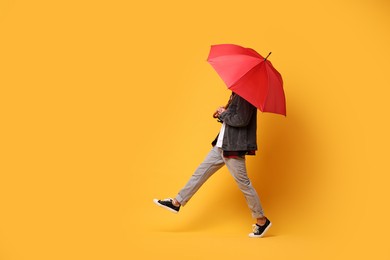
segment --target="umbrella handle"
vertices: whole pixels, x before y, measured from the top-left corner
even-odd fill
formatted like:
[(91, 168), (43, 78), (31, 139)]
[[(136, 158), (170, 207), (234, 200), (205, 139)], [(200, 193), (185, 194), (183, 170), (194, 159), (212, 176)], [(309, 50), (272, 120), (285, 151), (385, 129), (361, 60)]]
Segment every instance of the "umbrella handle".
[(272, 52), (269, 52), (269, 53), (265, 59), (263, 60), (266, 61), (269, 56), (270, 56)]

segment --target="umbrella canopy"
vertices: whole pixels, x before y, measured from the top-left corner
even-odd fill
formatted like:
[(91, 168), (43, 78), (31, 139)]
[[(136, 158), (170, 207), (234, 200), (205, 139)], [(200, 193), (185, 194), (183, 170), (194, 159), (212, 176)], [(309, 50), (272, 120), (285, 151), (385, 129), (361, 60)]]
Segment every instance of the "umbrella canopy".
[(226, 84), (228, 88), (252, 104), (263, 112), (269, 112), (284, 115), (286, 115), (286, 111), (285, 96), (283, 88), (283, 81), (279, 72), (275, 69), (267, 58), (264, 58), (253, 49), (247, 48), (232, 44), (211, 45), (212, 46), (207, 60)]

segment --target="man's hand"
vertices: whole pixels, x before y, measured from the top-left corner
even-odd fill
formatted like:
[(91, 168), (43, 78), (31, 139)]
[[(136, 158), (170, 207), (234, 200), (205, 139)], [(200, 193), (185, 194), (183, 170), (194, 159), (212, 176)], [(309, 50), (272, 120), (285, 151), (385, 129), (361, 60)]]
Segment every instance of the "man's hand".
[(222, 113), (226, 111), (227, 110), (223, 107), (219, 107), (217, 110), (217, 112), (218, 116), (222, 114)]
[(219, 107), (214, 113), (213, 116), (214, 118), (218, 118), (219, 116), (220, 115), (227, 110), (223, 107)]

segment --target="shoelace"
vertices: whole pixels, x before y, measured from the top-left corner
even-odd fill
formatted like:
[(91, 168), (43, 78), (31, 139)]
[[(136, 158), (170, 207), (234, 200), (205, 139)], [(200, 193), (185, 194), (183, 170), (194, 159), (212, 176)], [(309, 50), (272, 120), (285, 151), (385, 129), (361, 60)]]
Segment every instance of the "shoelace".
[(252, 225), (253, 229), (253, 233), (255, 234), (259, 231), (259, 227), (255, 224)]
[(168, 198), (164, 199), (161, 201), (168, 202), (172, 203), (173, 206), (173, 199), (171, 198)]

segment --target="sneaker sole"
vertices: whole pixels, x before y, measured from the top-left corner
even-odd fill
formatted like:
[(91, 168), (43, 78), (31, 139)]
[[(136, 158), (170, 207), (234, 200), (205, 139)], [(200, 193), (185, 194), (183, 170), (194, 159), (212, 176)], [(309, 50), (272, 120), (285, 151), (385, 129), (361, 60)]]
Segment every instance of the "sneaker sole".
[(168, 210), (173, 213), (177, 214), (179, 212), (175, 210), (170, 208), (171, 207), (168, 207), (159, 203), (158, 200), (159, 199), (153, 199), (153, 202), (158, 206)]
[(251, 238), (259, 238), (263, 237), (268, 230), (272, 225), (272, 223), (270, 223), (267, 228), (263, 231), (263, 233), (259, 235), (255, 235), (254, 233), (250, 233), (249, 236)]

